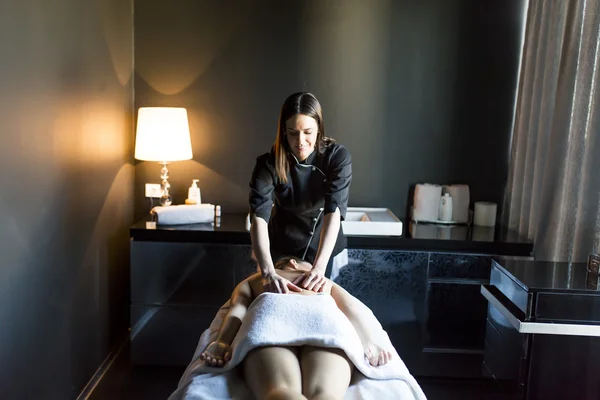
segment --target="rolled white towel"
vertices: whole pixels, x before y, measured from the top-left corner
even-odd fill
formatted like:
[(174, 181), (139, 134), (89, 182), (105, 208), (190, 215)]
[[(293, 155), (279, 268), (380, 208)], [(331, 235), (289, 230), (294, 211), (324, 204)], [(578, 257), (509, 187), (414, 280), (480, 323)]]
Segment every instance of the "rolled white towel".
[(469, 186), (465, 184), (458, 184), (456, 185), (449, 185), (443, 187), (443, 193), (449, 193), (452, 198), (452, 220), (456, 222), (463, 223), (469, 223), (469, 216), (470, 194)]
[(477, 226), (490, 227), (494, 227), (496, 223), (497, 203), (480, 201), (475, 203), (474, 208), (474, 217), (473, 224)]
[(202, 204), (198, 205), (177, 205), (165, 207), (159, 206), (153, 208), (151, 213), (156, 216), (157, 224), (164, 225), (176, 225), (202, 223), (210, 223), (214, 222), (214, 210), (215, 206), (211, 204)]
[(431, 184), (424, 183), (426, 184), (417, 184), (415, 190), (413, 204), (413, 211), (412, 218), (416, 221), (437, 221), (439, 212), (440, 201), (442, 194), (442, 186)]

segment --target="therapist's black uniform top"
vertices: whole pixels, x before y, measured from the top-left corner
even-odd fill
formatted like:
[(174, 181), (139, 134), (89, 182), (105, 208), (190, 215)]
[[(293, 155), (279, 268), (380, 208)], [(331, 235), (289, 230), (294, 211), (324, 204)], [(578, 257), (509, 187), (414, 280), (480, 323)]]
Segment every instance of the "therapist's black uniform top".
[[(271, 256), (275, 263), (282, 256), (294, 255), (313, 264), (318, 250), (324, 215), (334, 212), (339, 207), (342, 220), (345, 218), (352, 174), (350, 153), (344, 146), (336, 143), (329, 143), (320, 150), (316, 149), (305, 161), (299, 162), (293, 154), (288, 152), (289, 170), (287, 183), (282, 183), (276, 174), (274, 150), (258, 157), (250, 183), (250, 204), (251, 214), (268, 221)], [(330, 270), (332, 259), (347, 246), (341, 227), (328, 266)]]

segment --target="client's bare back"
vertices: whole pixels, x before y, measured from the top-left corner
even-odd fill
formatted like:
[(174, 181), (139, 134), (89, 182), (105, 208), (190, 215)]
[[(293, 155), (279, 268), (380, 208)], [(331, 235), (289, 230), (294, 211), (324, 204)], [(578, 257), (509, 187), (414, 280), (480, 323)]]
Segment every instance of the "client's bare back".
[[(248, 278), (247, 282), (250, 286), (252, 291), (253, 299), (257, 297), (261, 294), (265, 292), (262, 282), (262, 277), (260, 273), (256, 273)], [(304, 274), (305, 271), (299, 270), (276, 270), (276, 273), (280, 276), (291, 281), (293, 281), (297, 278)], [(293, 292), (293, 294), (302, 295), (308, 295), (306, 296), (321, 294), (319, 293), (331, 294), (332, 284), (331, 280), (327, 280), (322, 292), (318, 293), (310, 290), (303, 290), (300, 292)]]

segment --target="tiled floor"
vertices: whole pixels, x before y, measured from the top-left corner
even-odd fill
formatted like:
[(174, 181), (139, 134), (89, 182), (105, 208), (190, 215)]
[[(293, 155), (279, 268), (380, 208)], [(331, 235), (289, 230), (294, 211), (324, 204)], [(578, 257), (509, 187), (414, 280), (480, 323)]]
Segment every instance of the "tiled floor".
[[(156, 367), (134, 366), (130, 365), (128, 348), (125, 348), (114, 362), (109, 370), (93, 392), (89, 400), (166, 400), (176, 387), (179, 379), (184, 371), (184, 367)], [(494, 385), (487, 382), (452, 380), (443, 380), (428, 378), (418, 380), (426, 395), (429, 400), (508, 400)]]

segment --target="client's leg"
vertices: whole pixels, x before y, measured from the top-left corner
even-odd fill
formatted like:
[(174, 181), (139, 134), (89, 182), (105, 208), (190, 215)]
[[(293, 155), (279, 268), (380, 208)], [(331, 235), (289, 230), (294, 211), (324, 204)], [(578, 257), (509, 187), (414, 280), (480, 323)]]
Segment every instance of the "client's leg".
[(310, 400), (342, 400), (350, 383), (353, 365), (342, 350), (305, 346), (300, 349), (299, 356), (302, 374), (302, 393)]
[(262, 347), (252, 350), (246, 357), (243, 364), (244, 372), (244, 377), (248, 386), (257, 400), (296, 400), (307, 399), (301, 393), (302, 383), (300, 366), (297, 355), (297, 348), (275, 347)]

